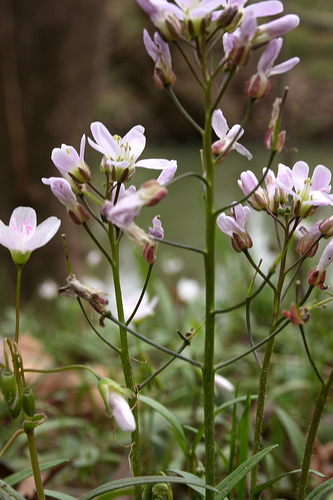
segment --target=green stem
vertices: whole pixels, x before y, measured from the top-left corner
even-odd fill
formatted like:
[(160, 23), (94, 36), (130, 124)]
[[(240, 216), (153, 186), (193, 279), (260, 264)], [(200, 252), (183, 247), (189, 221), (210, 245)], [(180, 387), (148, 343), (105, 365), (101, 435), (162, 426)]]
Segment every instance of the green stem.
[[(211, 99), (211, 84), (207, 82), (205, 97), (206, 114), (205, 121), (205, 133), (203, 139), (203, 148), (205, 161), (207, 186), (206, 193), (206, 251), (204, 256), (205, 276), (206, 290), (205, 313), (206, 320), (205, 329), (203, 379), (204, 407), (205, 431), (205, 452), (206, 474), (206, 483), (211, 486), (215, 486), (215, 449), (214, 378), (215, 373), (214, 366), (214, 347), (215, 325), (215, 228), (216, 222), (214, 202), (215, 163), (211, 151), (212, 136), (211, 125), (212, 112)], [(211, 500), (215, 497), (212, 491), (206, 490), (206, 500)]]
[(17, 274), (16, 295), (16, 317), (15, 338), (15, 342), (18, 343), (19, 339), (19, 327), (20, 307), (20, 294), (21, 284), (22, 270), (23, 266), (21, 266), (17, 265)]
[(27, 437), (29, 450), (31, 463), (34, 477), (35, 485), (37, 493), (38, 500), (45, 500), (45, 496), (41, 476), (38, 459), (36, 444), (35, 440), (34, 431), (32, 431), (26, 433)]
[(333, 383), (333, 369), (326, 383), (322, 384), (321, 388), (315, 408), (312, 418), (310, 427), (305, 447), (302, 466), (302, 470), (299, 483), (297, 500), (304, 500), (306, 495), (306, 491), (308, 480), (313, 450), (322, 414), (328, 397)]
[[(260, 451), (262, 430), (263, 424), (265, 404), (270, 366), (275, 337), (272, 337), (267, 343), (261, 369), (259, 383), (258, 396), (254, 434), (253, 449), (253, 456)], [(280, 301), (285, 274), (286, 260), (286, 251), (283, 251), (280, 261), (280, 267), (278, 283), (274, 292), (274, 301), (272, 317), (270, 329), (270, 335), (274, 332), (280, 309)], [(251, 476), (251, 489), (257, 486), (259, 463), (252, 469)], [(285, 231), (284, 248), (287, 248), (289, 237), (288, 226)]]
[[(110, 222), (109, 227), (109, 236), (112, 256), (110, 261), (113, 273), (114, 288), (117, 307), (118, 319), (120, 323), (124, 324), (125, 320), (119, 271), (119, 247), (114, 237), (114, 229)], [(126, 387), (130, 389), (133, 393), (137, 393), (131, 367), (129, 353), (127, 331), (123, 326), (119, 325), (120, 343), (121, 348), (120, 355), (123, 371)], [(129, 403), (132, 408), (132, 412), (136, 423), (136, 429), (131, 433), (132, 443), (131, 459), (132, 463), (132, 470), (134, 477), (139, 477), (141, 473), (140, 458), (139, 426), (138, 415), (138, 408), (136, 404), (136, 399), (132, 399)], [(135, 500), (141, 500), (141, 485), (136, 485), (134, 488), (134, 496)]]

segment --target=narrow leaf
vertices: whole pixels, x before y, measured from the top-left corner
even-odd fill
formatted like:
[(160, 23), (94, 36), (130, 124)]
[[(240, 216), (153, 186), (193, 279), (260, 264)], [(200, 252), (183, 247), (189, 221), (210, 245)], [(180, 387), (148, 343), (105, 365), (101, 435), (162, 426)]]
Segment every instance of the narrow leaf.
[[(250, 416), (251, 396), (251, 392), (249, 391), (247, 400), (245, 408), (243, 413), (241, 419), (239, 427), (239, 464), (244, 463), (248, 458), (248, 440), (249, 434)], [(241, 500), (245, 498), (246, 490), (246, 476), (244, 476), (242, 480), (237, 483), (236, 490), (237, 500)]]
[(330, 478), (330, 479), (316, 487), (306, 498), (305, 500), (320, 500), (324, 498), (326, 494), (332, 491), (333, 489), (333, 478)]
[(0, 480), (0, 499), (3, 500), (25, 500), (25, 498), (19, 494), (2, 480)]
[(44, 490), (45, 495), (49, 497), (54, 498), (58, 500), (77, 500), (77, 498), (67, 494), (61, 492), (50, 490)]
[(139, 400), (140, 402), (145, 404), (159, 413), (170, 423), (173, 429), (184, 454), (187, 459), (188, 457), (188, 446), (186, 437), (182, 427), (179, 422), (176, 418), (165, 406), (151, 398), (144, 396), (140, 395)]
[(239, 481), (248, 474), (257, 463), (275, 448), (279, 445), (273, 445), (259, 452), (255, 455), (251, 457), (245, 462), (240, 465), (237, 469), (230, 474), (224, 479), (216, 486), (220, 493), (215, 496), (215, 500), (221, 500), (225, 499), (234, 488)]
[(296, 456), (300, 463), (303, 457), (304, 447), (304, 437), (297, 423), (286, 411), (279, 407), (275, 407), (275, 412), (283, 427), (290, 440)]
[(198, 480), (202, 482), (202, 486), (190, 485), (189, 486), (198, 493), (202, 496), (204, 496), (205, 492), (205, 482), (193, 474), (176, 468), (177, 469), (168, 469), (168, 471), (177, 474), (182, 477), (188, 479), (193, 479)]
[[(137, 478), (131, 477), (113, 481), (102, 485), (84, 495), (80, 500), (91, 500), (102, 494), (110, 492), (118, 489), (127, 488), (130, 486), (139, 485), (152, 484), (161, 483), (161, 476), (142, 476)], [(163, 476), (163, 483), (170, 483), (185, 484), (189, 486), (200, 486), (210, 490), (216, 493), (218, 493), (217, 489), (205, 484), (200, 480), (198, 478), (194, 479), (170, 476)]]
[[(268, 481), (257, 486), (253, 489), (251, 491), (251, 497), (256, 498), (258, 498), (261, 493), (265, 490), (271, 487), (273, 484), (290, 475), (296, 474), (301, 472), (301, 469), (295, 469), (297, 470), (290, 471), (281, 475), (278, 476)], [(328, 477), (317, 471), (311, 470), (310, 471), (311, 473), (320, 477)]]
[[(13, 486), (33, 475), (32, 467), (28, 467), (30, 468), (27, 468), (12, 474), (4, 479), (7, 484), (11, 486)], [(67, 463), (69, 463), (69, 459), (62, 459), (60, 460), (55, 460), (48, 462), (43, 463), (45, 464), (40, 464), (40, 468), (41, 472), (45, 471), (54, 467)]]

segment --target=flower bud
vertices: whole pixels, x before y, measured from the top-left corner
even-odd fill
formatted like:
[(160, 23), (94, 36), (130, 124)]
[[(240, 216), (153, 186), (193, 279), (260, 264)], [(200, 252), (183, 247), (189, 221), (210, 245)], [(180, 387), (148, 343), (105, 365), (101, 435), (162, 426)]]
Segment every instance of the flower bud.
[(310, 315), (307, 309), (302, 307), (298, 307), (293, 303), (291, 306), (290, 311), (283, 310), (282, 313), (287, 319), (289, 319), (293, 326), (297, 326), (302, 325), (309, 321), (310, 319)]
[(257, 73), (251, 77), (246, 83), (245, 88), (245, 94), (252, 99), (262, 99), (267, 96), (269, 92), (271, 87), (271, 83), (264, 73)]
[(309, 284), (309, 285), (314, 286), (320, 290), (324, 290), (328, 288), (328, 287), (324, 285), (325, 280), (326, 276), (326, 268), (322, 271), (318, 270), (317, 265), (315, 268), (311, 269), (307, 276), (307, 280)]
[(252, 240), (250, 236), (246, 230), (241, 234), (239, 233), (233, 233), (231, 241), (232, 246), (235, 251), (239, 253), (248, 248), (251, 248), (253, 245)]
[(229, 6), (223, 9), (222, 13), (220, 15), (216, 20), (217, 26), (221, 27), (230, 33), (234, 31), (237, 27), (243, 15), (238, 9), (236, 5), (232, 6)]
[(319, 228), (320, 233), (324, 236), (325, 239), (329, 238), (333, 236), (333, 216), (331, 216), (326, 218), (320, 223)]
[(18, 397), (18, 388), (16, 378), (14, 374), (10, 368), (6, 367), (3, 371), (1, 377), (1, 387), (4, 400), (7, 406), (15, 405)]
[(26, 413), (29, 417), (33, 417), (35, 413), (35, 398), (32, 390), (30, 386), (26, 386), (23, 391), (22, 396), (22, 406), (24, 413)]

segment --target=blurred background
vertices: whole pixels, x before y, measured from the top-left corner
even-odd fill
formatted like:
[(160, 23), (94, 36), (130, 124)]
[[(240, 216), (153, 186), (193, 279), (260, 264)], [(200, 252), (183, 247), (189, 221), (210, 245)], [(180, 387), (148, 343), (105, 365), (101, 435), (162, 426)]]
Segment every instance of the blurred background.
[[(200, 169), (198, 149), (191, 146), (199, 140), (197, 134), (172, 106), (166, 93), (155, 88), (153, 80), (153, 63), (144, 49), (142, 31), (144, 26), (153, 34), (153, 26), (134, 0), (28, 0), (2, 0), (0, 22), (0, 161), (1, 175), (0, 218), (7, 224), (13, 209), (19, 205), (30, 205), (37, 211), (40, 222), (51, 214), (62, 218), (61, 231), (66, 234), (72, 258), (78, 267), (85, 249), (81, 230), (70, 222), (63, 207), (40, 181), (40, 177), (58, 175), (50, 159), (51, 151), (62, 143), (73, 145), (77, 150), (83, 133), (88, 134), (91, 121), (100, 120), (114, 133), (122, 135), (138, 122), (145, 126), (149, 146), (145, 154), (177, 159), (180, 171)], [(231, 186), (244, 168), (251, 168), (260, 172), (268, 155), (262, 146), (275, 96), (282, 96), (285, 84), (290, 88), (282, 126), (288, 129), (285, 150), (278, 159), (292, 166), (294, 160), (305, 159), (313, 167), (320, 162), (331, 168), (330, 144), (333, 128), (333, 35), (333, 4), (328, 0), (318, 0), (315, 5), (309, 0), (285, 1), (285, 13), (297, 13), (301, 18), (301, 26), (285, 37), (283, 51), (277, 62), (298, 54), (302, 62), (288, 74), (272, 78), (272, 89), (266, 100), (257, 104), (248, 123), (242, 142), (253, 152), (258, 149), (264, 156), (254, 160), (250, 166), (240, 158), (233, 157), (234, 165), (223, 170), (223, 183), (227, 179)], [(49, 276), (64, 281), (67, 273), (61, 239), (59, 234), (51, 243), (32, 256), (25, 271), (24, 294), (28, 299), (37, 283)], [(202, 122), (201, 90), (195, 86), (178, 52), (172, 50), (173, 65), (177, 78), (175, 93), (197, 121)], [(245, 76), (254, 73), (258, 57), (253, 57), (249, 65), (235, 80), (222, 105), (224, 113), (230, 126), (241, 121), (247, 105), (247, 98), (243, 92)], [(10, 295), (13, 267), (6, 249), (0, 248), (0, 282), (4, 302)], [(176, 188), (173, 195), (182, 212), (189, 210), (189, 202)], [(98, 169), (98, 160), (87, 148), (86, 159), (93, 169)]]

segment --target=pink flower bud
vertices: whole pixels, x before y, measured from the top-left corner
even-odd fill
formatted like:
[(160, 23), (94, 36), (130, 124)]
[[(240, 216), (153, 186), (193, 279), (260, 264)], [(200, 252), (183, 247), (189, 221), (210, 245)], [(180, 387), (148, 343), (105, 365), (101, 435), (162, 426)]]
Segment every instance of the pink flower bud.
[(321, 222), (319, 226), (319, 230), (320, 232), (324, 237), (326, 239), (333, 236), (333, 216), (331, 216), (326, 218), (322, 221)]

